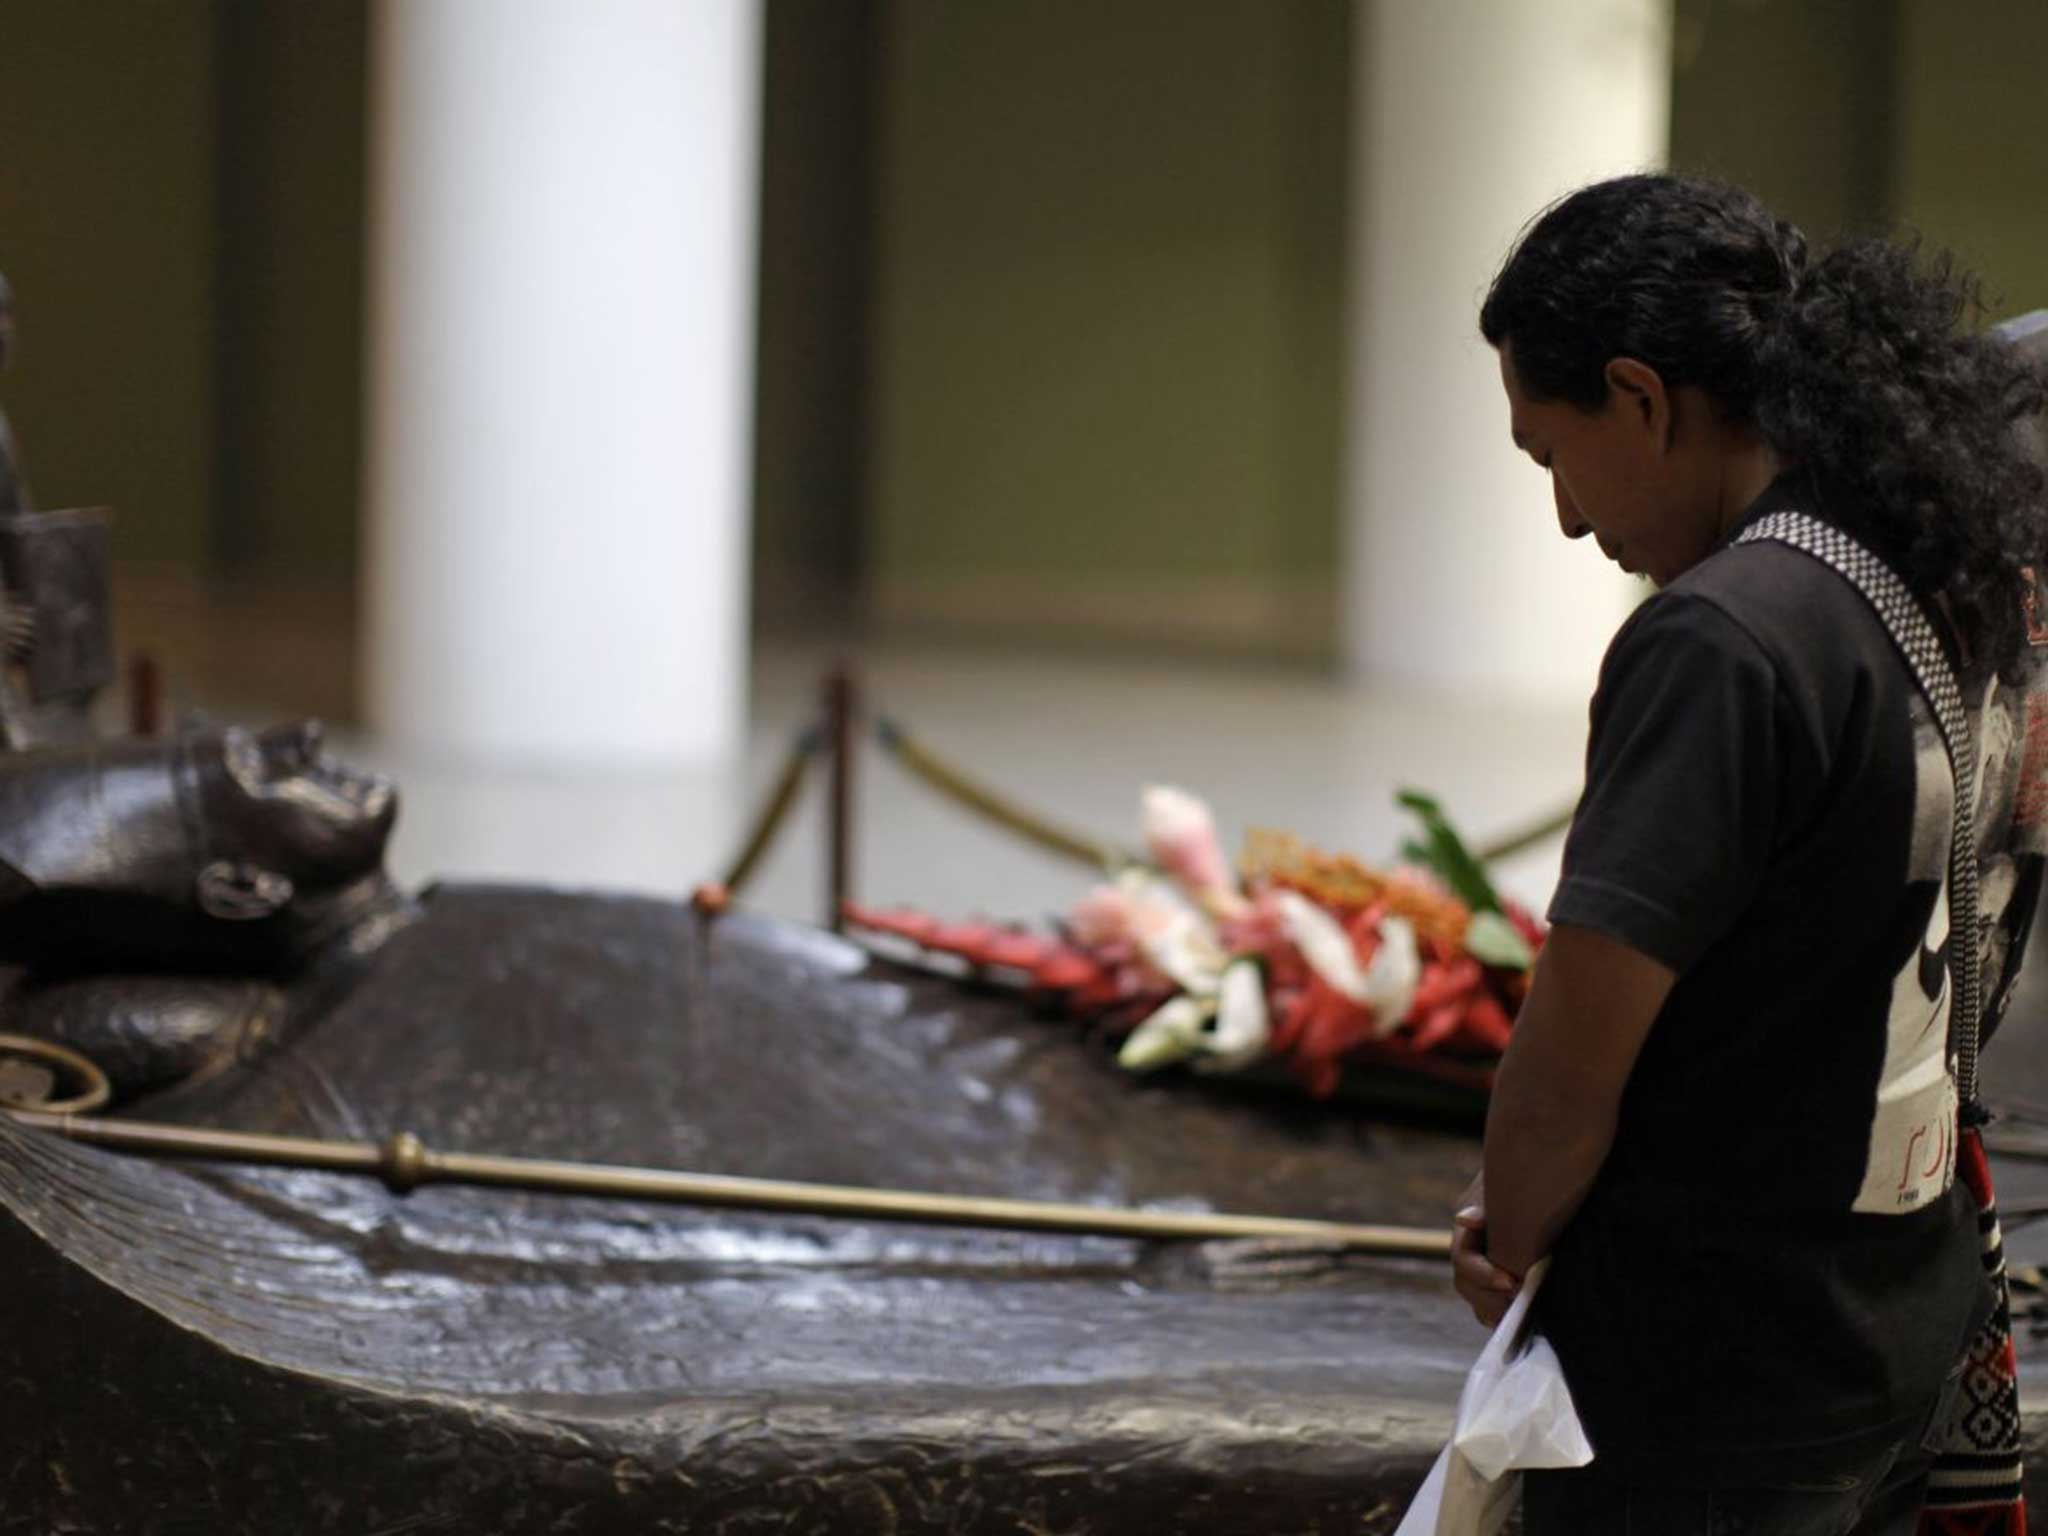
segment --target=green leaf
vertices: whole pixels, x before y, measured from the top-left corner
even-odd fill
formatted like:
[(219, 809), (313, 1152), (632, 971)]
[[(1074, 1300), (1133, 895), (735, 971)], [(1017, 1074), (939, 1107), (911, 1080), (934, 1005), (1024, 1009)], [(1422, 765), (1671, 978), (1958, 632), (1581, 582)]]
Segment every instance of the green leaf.
[(1420, 818), (1427, 841), (1404, 843), (1403, 856), (1435, 872), (1461, 901), (1475, 912), (1500, 912), (1500, 902), (1482, 865), (1470, 852), (1435, 799), (1414, 789), (1398, 791), (1397, 802)]
[(1527, 969), (1534, 964), (1534, 951), (1522, 934), (1504, 914), (1496, 911), (1475, 912), (1466, 932), (1464, 948), (1485, 965), (1513, 969)]

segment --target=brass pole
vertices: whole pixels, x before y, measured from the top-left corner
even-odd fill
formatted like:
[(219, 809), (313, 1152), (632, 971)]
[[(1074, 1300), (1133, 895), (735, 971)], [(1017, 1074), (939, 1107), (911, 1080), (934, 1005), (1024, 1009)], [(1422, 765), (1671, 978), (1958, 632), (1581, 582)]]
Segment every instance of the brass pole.
[(380, 1145), (226, 1131), (14, 1109), (16, 1123), (98, 1146), (156, 1155), (311, 1168), (378, 1176), (397, 1192), (439, 1182), (875, 1220), (1150, 1239), (1286, 1239), (1383, 1255), (1439, 1259), (1449, 1254), (1448, 1231), (1239, 1214), (1157, 1211), (1028, 1200), (958, 1196), (690, 1173), (636, 1167), (432, 1151), (411, 1133), (399, 1132)]
[(148, 653), (137, 653), (130, 660), (128, 681), (129, 732), (135, 738), (150, 739), (163, 735), (166, 712), (164, 706), (165, 692), (163, 671), (156, 659)]
[(850, 664), (840, 663), (824, 680), (823, 701), (830, 756), (830, 787), (828, 807), (828, 859), (826, 913), (823, 926), (834, 932), (844, 932), (844, 908), (852, 893), (853, 867), (853, 786), (856, 716), (859, 708), (858, 689)]

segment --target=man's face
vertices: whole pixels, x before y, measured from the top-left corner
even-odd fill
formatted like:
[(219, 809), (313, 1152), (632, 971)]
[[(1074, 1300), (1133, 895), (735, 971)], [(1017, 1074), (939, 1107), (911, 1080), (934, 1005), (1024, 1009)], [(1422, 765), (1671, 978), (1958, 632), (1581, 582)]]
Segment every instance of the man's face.
[(1501, 377), (1509, 405), (1512, 441), (1550, 474), (1560, 530), (1570, 539), (1592, 535), (1605, 555), (1626, 571), (1664, 586), (1711, 551), (1719, 536), (1718, 526), (1699, 509), (1640, 396), (1611, 386), (1601, 406), (1589, 411), (1565, 401), (1536, 401), (1523, 392), (1513, 367), (1511, 341), (1500, 349)]

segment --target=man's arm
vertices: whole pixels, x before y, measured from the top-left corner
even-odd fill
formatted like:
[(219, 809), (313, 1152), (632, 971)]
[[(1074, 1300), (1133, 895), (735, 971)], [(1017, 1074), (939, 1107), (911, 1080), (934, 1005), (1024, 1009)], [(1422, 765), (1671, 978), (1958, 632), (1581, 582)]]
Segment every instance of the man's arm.
[(1677, 976), (1665, 965), (1596, 931), (1559, 924), (1547, 938), (1497, 1077), (1485, 1126), (1484, 1169), (1486, 1257), (1495, 1265), (1518, 1277), (1550, 1250), (1592, 1185), (1610, 1150), (1623, 1090), (1645, 1040)]

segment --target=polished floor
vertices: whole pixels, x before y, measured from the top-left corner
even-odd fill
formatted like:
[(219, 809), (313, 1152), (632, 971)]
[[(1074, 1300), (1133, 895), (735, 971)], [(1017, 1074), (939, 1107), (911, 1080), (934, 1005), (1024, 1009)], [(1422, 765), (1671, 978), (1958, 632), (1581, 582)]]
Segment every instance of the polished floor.
[[(935, 751), (1018, 801), (1098, 839), (1135, 840), (1139, 791), (1149, 782), (1175, 783), (1210, 800), (1231, 849), (1248, 826), (1273, 826), (1375, 861), (1390, 856), (1405, 828), (1392, 796), (1404, 784), (1431, 790), (1479, 844), (1568, 807), (1581, 782), (1585, 702), (1503, 704), (1351, 686), (1310, 669), (1098, 658), (1082, 653), (896, 646), (853, 651), (871, 715), (896, 719)], [(821, 675), (844, 651), (772, 639), (754, 650), (746, 748), (730, 762), (665, 773), (542, 771), (436, 760), (351, 731), (336, 732), (337, 752), (393, 776), (404, 798), (391, 864), (403, 880), (482, 879), (679, 894), (725, 869), (797, 732), (818, 715)], [(308, 715), (347, 719), (356, 693), (354, 602), (343, 589), (288, 590), (123, 568), (116, 579), (119, 654), (152, 656), (166, 679), (168, 712), (260, 724)], [(915, 903), (943, 913), (1029, 919), (1066, 906), (1090, 881), (1089, 871), (1040, 853), (935, 797), (870, 742), (857, 763), (855, 893), (866, 901)], [(745, 898), (779, 915), (816, 920), (824, 914), (825, 782), (822, 765)], [(1540, 906), (1556, 876), (1558, 838), (1501, 867), (1509, 891)], [(126, 707), (117, 689), (105, 701), (110, 726)]]
[[(1478, 843), (1517, 829), (1569, 804), (1580, 783), (1584, 704), (1502, 707), (1357, 689), (1303, 673), (891, 648), (860, 657), (868, 714), (898, 720), (934, 750), (1016, 799), (1095, 838), (1135, 840), (1139, 791), (1146, 783), (1172, 782), (1208, 798), (1232, 849), (1248, 826), (1275, 826), (1376, 861), (1391, 855), (1405, 827), (1394, 793), (1407, 784), (1433, 791)], [(403, 880), (488, 879), (678, 894), (725, 868), (796, 733), (815, 716), (826, 653), (787, 645), (757, 655), (745, 760), (669, 773), (539, 772), (423, 760), (369, 738), (343, 739), (342, 750), (399, 781), (405, 804), (391, 859)], [(1090, 883), (1089, 871), (1035, 850), (933, 794), (868, 739), (855, 779), (855, 894), (868, 901), (913, 903), (943, 914), (1028, 919), (1062, 908)], [(813, 920), (824, 913), (826, 781), (822, 765), (744, 897), (774, 913)], [(1502, 865), (1502, 882), (1524, 901), (1541, 905), (1556, 874), (1555, 838)]]

